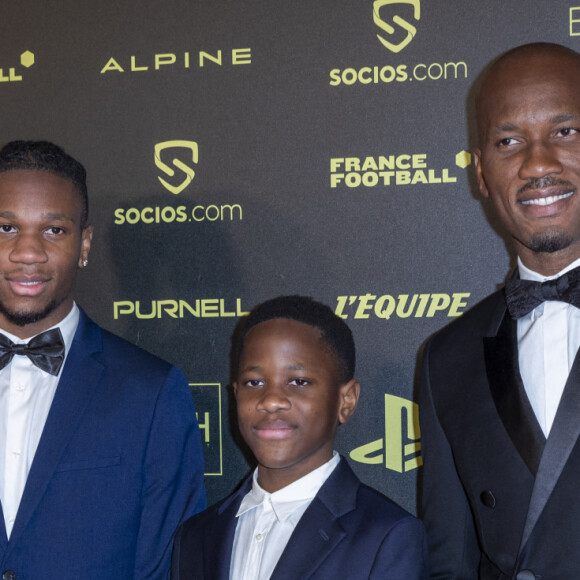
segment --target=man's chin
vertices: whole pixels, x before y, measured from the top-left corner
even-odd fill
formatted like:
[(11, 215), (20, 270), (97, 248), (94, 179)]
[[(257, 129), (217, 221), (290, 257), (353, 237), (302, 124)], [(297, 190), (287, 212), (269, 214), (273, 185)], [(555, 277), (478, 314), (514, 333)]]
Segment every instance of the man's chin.
[(55, 301), (52, 301), (41, 310), (29, 311), (15, 311), (8, 308), (0, 301), (0, 313), (12, 324), (22, 327), (39, 322), (47, 317), (56, 309), (57, 305)]
[(547, 231), (533, 236), (526, 245), (531, 250), (536, 253), (554, 253), (566, 249), (572, 244), (573, 240), (570, 236), (559, 231)]

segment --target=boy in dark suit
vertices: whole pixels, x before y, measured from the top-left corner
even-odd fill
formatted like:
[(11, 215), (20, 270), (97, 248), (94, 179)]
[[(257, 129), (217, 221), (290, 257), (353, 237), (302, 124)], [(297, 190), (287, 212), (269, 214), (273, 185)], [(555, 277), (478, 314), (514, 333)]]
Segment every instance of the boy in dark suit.
[(354, 377), (355, 349), (352, 334), (347, 325), (326, 306), (305, 297), (289, 296), (269, 300), (252, 310), (241, 332), (236, 379), (234, 385), (240, 431), (257, 459), (258, 467), (232, 496), (192, 518), (179, 528), (174, 545), (172, 576), (173, 580), (188, 580), (193, 578), (246, 580), (329, 578), (413, 580), (427, 577), (425, 533), (421, 523), (374, 490), (362, 484), (347, 464), (333, 449), (336, 429), (353, 415), (358, 401), (360, 385)]

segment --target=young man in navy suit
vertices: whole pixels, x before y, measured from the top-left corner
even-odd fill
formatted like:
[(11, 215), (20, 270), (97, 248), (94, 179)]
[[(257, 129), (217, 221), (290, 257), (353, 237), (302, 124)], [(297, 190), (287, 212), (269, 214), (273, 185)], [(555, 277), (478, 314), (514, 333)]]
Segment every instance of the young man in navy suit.
[(184, 376), (178, 369), (94, 325), (73, 300), (73, 283), (78, 269), (87, 266), (93, 228), (87, 224), (88, 208), (85, 171), (82, 165), (52, 143), (16, 141), (0, 149), (0, 518), (0, 574), (3, 580), (111, 579), (126, 580), (164, 579), (168, 577), (173, 533), (180, 522), (204, 507), (203, 460), (191, 394)]
[(235, 494), (182, 525), (176, 535), (172, 565), (172, 580), (208, 579), (225, 580), (326, 580), (331, 578), (413, 580), (427, 577), (425, 532), (421, 523), (377, 492), (361, 483), (347, 464), (333, 449), (336, 429), (348, 421), (356, 409), (360, 385), (354, 377), (355, 351), (352, 335), (347, 325), (326, 306), (303, 296), (277, 297), (257, 307), (251, 312), (241, 333), (237, 378), (234, 384), (240, 432), (257, 459), (258, 467)]

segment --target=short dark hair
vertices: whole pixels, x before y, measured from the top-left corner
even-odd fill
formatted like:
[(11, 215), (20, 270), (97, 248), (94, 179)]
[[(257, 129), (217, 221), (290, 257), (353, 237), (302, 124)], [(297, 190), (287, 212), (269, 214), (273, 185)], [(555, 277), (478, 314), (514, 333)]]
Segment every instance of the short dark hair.
[(85, 228), (88, 220), (88, 196), (86, 184), (86, 171), (82, 164), (69, 155), (60, 147), (48, 141), (28, 141), (18, 140), (7, 143), (0, 151), (0, 173), (15, 170), (36, 170), (45, 171), (64, 178), (72, 182), (81, 199), (82, 204), (81, 221), (81, 230)]
[(247, 333), (255, 326), (263, 322), (274, 319), (291, 319), (315, 327), (321, 331), (321, 339), (335, 356), (337, 362), (338, 378), (341, 385), (353, 379), (356, 360), (356, 354), (354, 341), (350, 327), (326, 305), (304, 296), (294, 295), (273, 298), (258, 305), (252, 309), (240, 330), (237, 352), (239, 359)]

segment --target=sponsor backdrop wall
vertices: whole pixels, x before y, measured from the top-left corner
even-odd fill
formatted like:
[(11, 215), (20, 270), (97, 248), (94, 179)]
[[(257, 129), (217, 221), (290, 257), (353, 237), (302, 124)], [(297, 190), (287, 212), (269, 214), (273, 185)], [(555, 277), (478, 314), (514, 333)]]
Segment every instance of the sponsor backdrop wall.
[(195, 397), (204, 444), (206, 480), (210, 504), (228, 494), (251, 468), (236, 442), (229, 362), (231, 335), (240, 316), (261, 301), (280, 294), (303, 293), (329, 304), (353, 329), (358, 350), (357, 374), (362, 384), (361, 404), (352, 422), (340, 430), (337, 446), (362, 478), (414, 513), (422, 460), (415, 391), (417, 356), (426, 337), (458, 316), (501, 283), (515, 261), (475, 187), (470, 149), (474, 140), (470, 118), (474, 83), (489, 60), (513, 46), (542, 39), (580, 49), (580, 1), (547, 0), (315, 0), (212, 0), (82, 1), (3, 0), (0, 21), (0, 140), (49, 139), (61, 145), (87, 166), (95, 237), (89, 267), (79, 274), (78, 301), (99, 324), (184, 368)]

